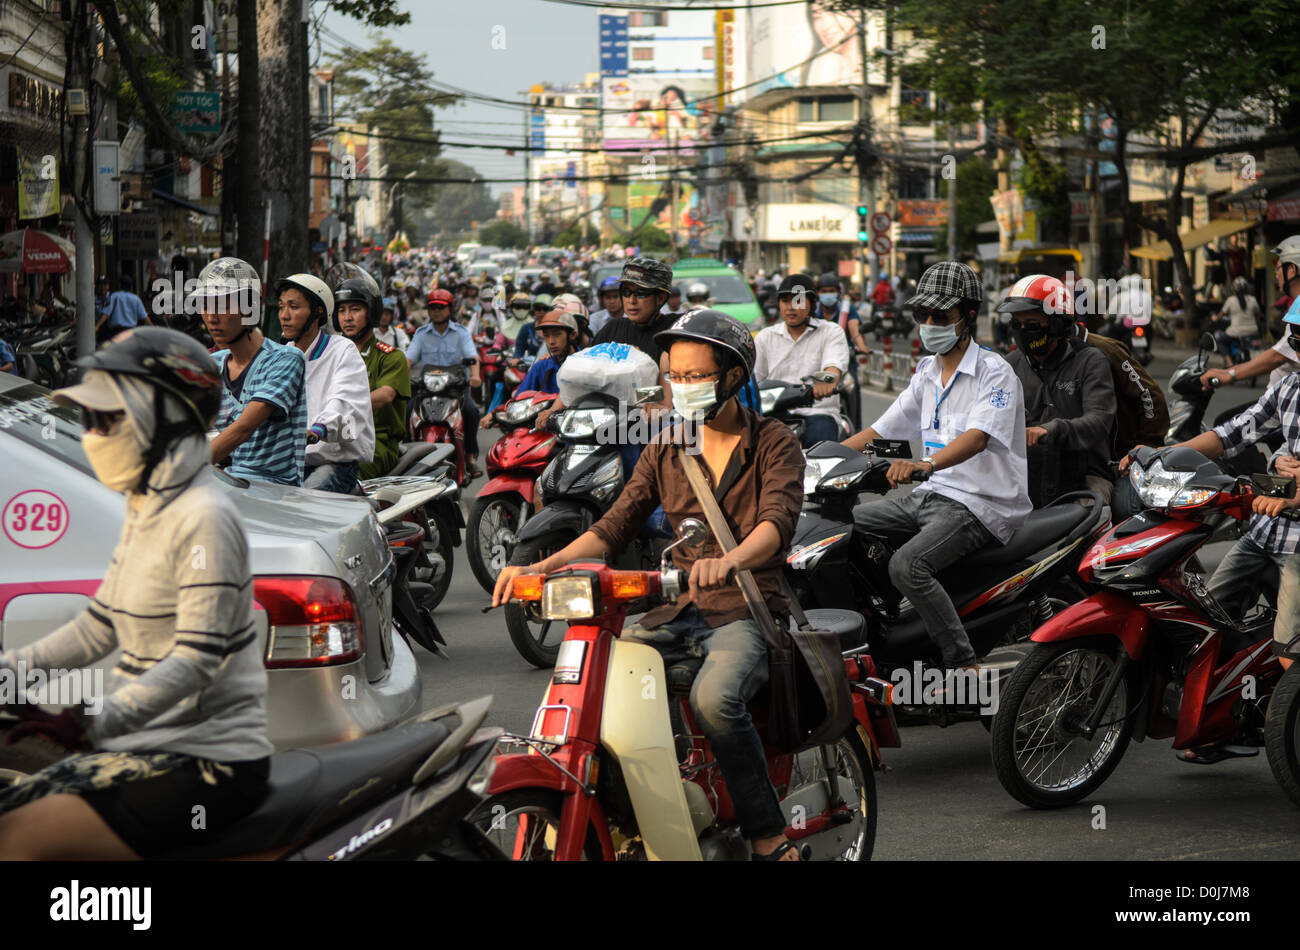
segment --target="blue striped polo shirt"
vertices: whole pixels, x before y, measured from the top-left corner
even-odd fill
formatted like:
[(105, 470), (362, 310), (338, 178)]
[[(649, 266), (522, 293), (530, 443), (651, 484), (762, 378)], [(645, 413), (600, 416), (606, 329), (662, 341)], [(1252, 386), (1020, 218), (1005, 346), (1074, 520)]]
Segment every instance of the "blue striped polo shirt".
[(229, 350), (216, 351), (213, 355), (221, 370), (223, 385), (222, 405), (216, 421), (217, 430), (222, 431), (236, 420), (253, 400), (269, 403), (276, 410), (248, 439), (234, 450), (227, 472), (235, 476), (292, 485), (301, 485), (303, 480), (307, 422), (307, 408), (304, 356), (296, 347), (274, 342), (267, 339), (239, 379), (231, 382), (224, 366)]

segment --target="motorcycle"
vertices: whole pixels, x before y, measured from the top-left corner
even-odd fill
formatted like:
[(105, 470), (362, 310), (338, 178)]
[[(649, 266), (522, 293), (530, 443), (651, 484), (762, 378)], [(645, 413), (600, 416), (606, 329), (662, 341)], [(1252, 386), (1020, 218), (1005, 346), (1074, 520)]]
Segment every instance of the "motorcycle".
[(287, 750), (271, 756), (267, 797), (253, 812), (210, 840), (175, 847), (160, 860), (286, 860), (327, 861), (440, 859), (449, 860), (505, 860), (468, 818), (480, 803), (496, 762), (492, 755), (503, 732), (497, 727), (481, 727), (493, 699), (489, 697), (438, 707), (392, 729), (334, 745)]
[(454, 448), (456, 482), (463, 488), (470, 482), (466, 460), (462, 400), (468, 387), (468, 377), (465, 367), (473, 361), (466, 359), (461, 365), (437, 367), (418, 364), (412, 368), (412, 391), (410, 403), (409, 429), (413, 441), (451, 444)]
[(1268, 760), (1274, 776), (1292, 802), (1300, 807), (1300, 661), (1293, 643), (1290, 653), (1292, 667), (1283, 673), (1276, 686), (1267, 710), (1265, 724), (1265, 746)]
[(1145, 367), (1154, 359), (1150, 347), (1150, 322), (1139, 325), (1130, 317), (1122, 317), (1111, 314), (1101, 329), (1101, 334), (1122, 343), (1130, 353), (1135, 358)]
[[(617, 432), (620, 421), (632, 427), (639, 422), (639, 406), (663, 399), (660, 386), (638, 390), (637, 400), (624, 419), (620, 420), (618, 404), (612, 396), (591, 392), (547, 419), (546, 430), (559, 436), (559, 448), (552, 447), (553, 455), (537, 481), (539, 511), (520, 528), (509, 564), (530, 565), (562, 549), (590, 528), (610, 507), (626, 483), (621, 440), (600, 438), (605, 433)], [(504, 610), (510, 638), (524, 659), (541, 669), (554, 665), (560, 648), (558, 641), (547, 644), (553, 621), (542, 616), (534, 604), (509, 603)], [(629, 569), (648, 569), (655, 564), (656, 550), (667, 536), (653, 521), (619, 558), (618, 564)]]
[[(768, 378), (757, 385), (762, 416), (775, 418), (786, 424), (802, 443), (806, 425), (805, 418), (791, 410), (811, 407), (814, 403), (813, 384), (835, 381), (835, 375), (823, 372), (817, 372), (795, 383)], [(838, 439), (848, 438), (854, 431), (849, 420), (847, 403), (852, 393), (852, 383), (846, 372), (840, 376), (840, 383), (836, 391), (840, 399), (840, 411), (837, 415)]]
[(1265, 711), (1281, 668), (1271, 650), (1274, 607), (1257, 603), (1259, 593), (1275, 596), (1276, 578), (1263, 577), (1241, 602), (1247, 606), (1236, 618), (1210, 594), (1201, 576), (1187, 569), (1192, 555), (1212, 538), (1216, 524), (1227, 518), (1249, 520), (1255, 496), (1293, 497), (1295, 481), (1266, 475), (1231, 477), (1199, 452), (1185, 448), (1135, 449), (1130, 478), (1148, 510), (1118, 525), (1086, 553), (1077, 573), (1091, 595), (1054, 616), (1032, 634), (1033, 647), (1011, 678), (992, 725), (994, 765), (1003, 787), (1020, 802), (1039, 809), (1073, 804), (1096, 790), (1114, 770), (1132, 738), (1172, 738), (1175, 750), (1192, 750), (1198, 763), (1255, 755), (1264, 741)]
[(470, 509), (466, 537), (469, 562), (476, 579), (486, 592), (492, 592), (496, 577), (508, 563), (517, 540), (517, 534), (537, 510), (536, 483), (551, 457), (558, 438), (554, 433), (532, 431), (532, 427), (539, 413), (554, 402), (557, 395), (530, 391), (515, 394), (511, 400), (496, 410), (492, 418), (504, 432), (486, 455), (487, 481), (479, 491)]
[[(911, 455), (908, 442), (879, 439), (863, 453), (834, 442), (821, 442), (805, 452), (804, 503), (787, 558), (787, 575), (803, 607), (857, 610), (865, 617), (865, 636), (841, 640), (847, 654), (869, 652), (885, 679), (925, 680), (941, 656), (921, 617), (889, 580), (889, 563), (898, 539), (865, 534), (855, 528), (853, 509), (863, 491), (883, 495), (892, 488), (885, 476), (892, 459)], [(1022, 656), (1031, 631), (1085, 593), (1069, 579), (1091, 541), (1110, 529), (1109, 510), (1094, 491), (1075, 491), (1062, 496), (1047, 507), (1032, 512), (1006, 544), (988, 545), (938, 574), (938, 579), (950, 596), (978, 659), (982, 675), (989, 678), (977, 689), (992, 696)], [(959, 721), (990, 722), (987, 702), (955, 689), (943, 702), (902, 701), (899, 707), (904, 724), (930, 722), (943, 726)], [(913, 476), (926, 481), (928, 472)]]
[[(686, 574), (669, 568), (667, 548), (657, 571), (621, 571), (599, 562), (574, 563), (549, 575), (521, 575), (514, 580), (512, 598), (534, 606), (546, 620), (569, 623), (550, 684), (528, 735), (504, 737), (529, 751), (499, 755), (485, 801), (470, 819), (502, 850), (517, 860), (746, 860), (751, 850), (736, 825), (733, 805), (709, 745), (694, 720), (688, 700), (691, 683), (703, 662), (697, 659), (666, 667), (654, 647), (619, 639), (627, 613), (643, 601), (672, 602), (685, 587)], [(766, 748), (769, 777), (779, 792), (788, 823), (784, 833), (808, 860), (869, 860), (874, 847), (877, 816), (874, 769), (880, 766), (880, 748), (899, 745), (888, 703), (889, 684), (877, 679), (869, 656), (846, 661), (855, 719), (838, 742), (790, 755)], [(708, 533), (700, 521), (685, 519), (672, 546), (702, 543)], [(761, 736), (766, 717), (761, 696), (749, 707)]]

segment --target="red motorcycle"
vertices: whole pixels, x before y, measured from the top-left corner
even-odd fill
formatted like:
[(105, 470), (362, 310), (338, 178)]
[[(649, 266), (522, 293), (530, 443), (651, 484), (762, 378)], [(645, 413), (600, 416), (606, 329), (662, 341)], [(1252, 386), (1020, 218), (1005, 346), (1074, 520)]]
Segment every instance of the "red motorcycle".
[(466, 460), (462, 400), (468, 385), (468, 373), (464, 365), (446, 366), (431, 366), (418, 364), (412, 368), (412, 391), (409, 406), (409, 429), (412, 442), (445, 443), (454, 445), (456, 478), (459, 485), (464, 488), (470, 482)]
[(1265, 713), (1281, 669), (1271, 650), (1274, 607), (1256, 604), (1260, 593), (1275, 602), (1276, 576), (1259, 578), (1235, 617), (1211, 596), (1199, 575), (1187, 569), (1189, 561), (1227, 518), (1249, 519), (1256, 496), (1292, 497), (1296, 482), (1266, 475), (1232, 477), (1203, 455), (1188, 448), (1142, 449), (1133, 454), (1130, 478), (1148, 510), (1118, 525), (1086, 554), (1077, 573), (1092, 595), (1054, 615), (1031, 635), (1036, 645), (1017, 667), (1001, 699), (992, 726), (994, 764), (1001, 783), (1014, 798), (1031, 807), (1052, 808), (1074, 803), (1097, 789), (1116, 767), (1131, 738), (1173, 738), (1174, 749), (1190, 750), (1189, 762), (1209, 763), (1232, 757), (1255, 756), (1264, 742)]
[[(506, 737), (529, 750), (497, 757), (485, 801), (469, 819), (504, 852), (517, 860), (746, 860), (751, 849), (735, 824), (733, 804), (708, 744), (693, 719), (687, 698), (701, 660), (675, 664), (667, 670), (654, 647), (619, 639), (626, 613), (650, 602), (675, 601), (686, 583), (684, 572), (668, 569), (666, 557), (659, 571), (619, 571), (602, 562), (578, 562), (549, 575), (521, 575), (514, 580), (512, 598), (538, 603), (543, 617), (570, 622), (546, 696), (536, 714), (530, 736)], [(879, 747), (900, 744), (890, 705), (891, 685), (875, 677), (871, 658), (866, 655), (845, 659), (854, 705), (854, 721), (838, 742), (790, 755), (768, 748), (768, 771), (789, 821), (784, 834), (798, 845), (804, 860), (869, 860), (874, 846), (877, 810), (873, 769), (880, 766)], [(679, 527), (677, 543), (699, 544), (705, 537), (704, 525), (689, 518)], [(814, 618), (818, 628), (832, 619), (861, 625), (861, 616), (843, 610)], [(761, 736), (766, 717), (760, 701), (749, 708)]]
[(515, 395), (510, 401), (495, 410), (492, 419), (504, 432), (486, 455), (487, 482), (479, 491), (468, 516), (467, 551), (471, 569), (485, 592), (492, 593), (497, 575), (509, 564), (519, 530), (537, 509), (536, 482), (554, 453), (557, 437), (553, 433), (532, 431), (539, 413), (554, 402), (556, 395), (529, 390)]

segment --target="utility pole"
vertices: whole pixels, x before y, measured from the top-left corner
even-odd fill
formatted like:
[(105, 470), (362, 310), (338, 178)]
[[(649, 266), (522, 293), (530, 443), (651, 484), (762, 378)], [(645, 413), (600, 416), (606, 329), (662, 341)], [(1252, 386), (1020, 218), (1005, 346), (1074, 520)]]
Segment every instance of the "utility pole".
[[(954, 166), (954, 173), (952, 178), (947, 179), (948, 249), (948, 260), (956, 260), (958, 251), (957, 242), (957, 180)], [(955, 163), (955, 144), (952, 123), (948, 122), (948, 133), (949, 155)]]
[(237, 190), (235, 202), (237, 256), (255, 266), (263, 252), (261, 229), (263, 214), (263, 191), (260, 164), (260, 98), (259, 77), (258, 0), (238, 0), (237, 18), (238, 108), (236, 173)]
[[(74, 117), (72, 130), (73, 190), (75, 201), (75, 246), (78, 265), (75, 269), (76, 303), (76, 342), (78, 356), (88, 356), (95, 352), (94, 271), (94, 233), (90, 216), (92, 208), (83, 191), (93, 132), (90, 115)], [(86, 60), (93, 46), (90, 41), (90, 21), (87, 4), (78, 4), (74, 15), (82, 21), (73, 27), (74, 38), (80, 32), (87, 49), (82, 49), (74, 42), (69, 46), (72, 54), (67, 66), (69, 88), (81, 88), (89, 95), (91, 82)]]
[[(669, 141), (670, 206), (669, 208), (671, 236), (671, 253), (675, 261), (678, 254), (677, 221), (677, 211), (679, 198), (676, 159), (676, 144), (678, 137), (676, 132), (670, 130)], [(667, 119), (667, 111), (664, 118)]]
[[(859, 27), (859, 46), (861, 65), (861, 85), (859, 97), (858, 137), (857, 150), (859, 181), (859, 204), (868, 207), (868, 215), (876, 211), (868, 160), (868, 156), (872, 141), (872, 126), (871, 97), (868, 74), (867, 11), (864, 5), (861, 11)], [(864, 298), (867, 288), (875, 285), (879, 277), (879, 261), (877, 256), (870, 254), (868, 245), (860, 244), (862, 283)], [(870, 284), (866, 281), (870, 270)]]

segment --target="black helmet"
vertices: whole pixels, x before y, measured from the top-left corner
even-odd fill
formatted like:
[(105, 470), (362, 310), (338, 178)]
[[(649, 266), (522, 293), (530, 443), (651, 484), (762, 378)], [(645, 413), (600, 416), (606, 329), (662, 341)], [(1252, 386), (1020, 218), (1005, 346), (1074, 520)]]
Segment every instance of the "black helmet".
[(628, 283), (647, 289), (670, 293), (672, 288), (672, 268), (666, 263), (650, 257), (636, 257), (624, 264), (620, 277), (620, 283)]
[(379, 327), (383, 310), (382, 297), (376, 292), (378, 288), (373, 279), (368, 281), (357, 276), (342, 281), (334, 290), (336, 308), (346, 302), (359, 302), (367, 307), (366, 326), (370, 331)]
[[(220, 410), (223, 388), (219, 368), (209, 353), (199, 342), (179, 331), (158, 327), (138, 327), (126, 332), (97, 352), (78, 360), (77, 365), (83, 372), (93, 370), (142, 378), (178, 399), (193, 419), (193, 431), (204, 434)], [(94, 408), (97, 394), (93, 383), (84, 382), (52, 393), (57, 402)]]
[(756, 358), (756, 350), (753, 337), (750, 332), (733, 317), (721, 311), (712, 309), (698, 309), (683, 315), (668, 329), (657, 333), (654, 338), (656, 344), (666, 352), (675, 340), (689, 340), (706, 343), (725, 350), (744, 371), (745, 377), (741, 385), (752, 376)]
[(827, 272), (820, 275), (816, 284), (818, 290), (825, 288), (834, 288), (838, 291), (840, 288), (840, 280), (838, 274)]

